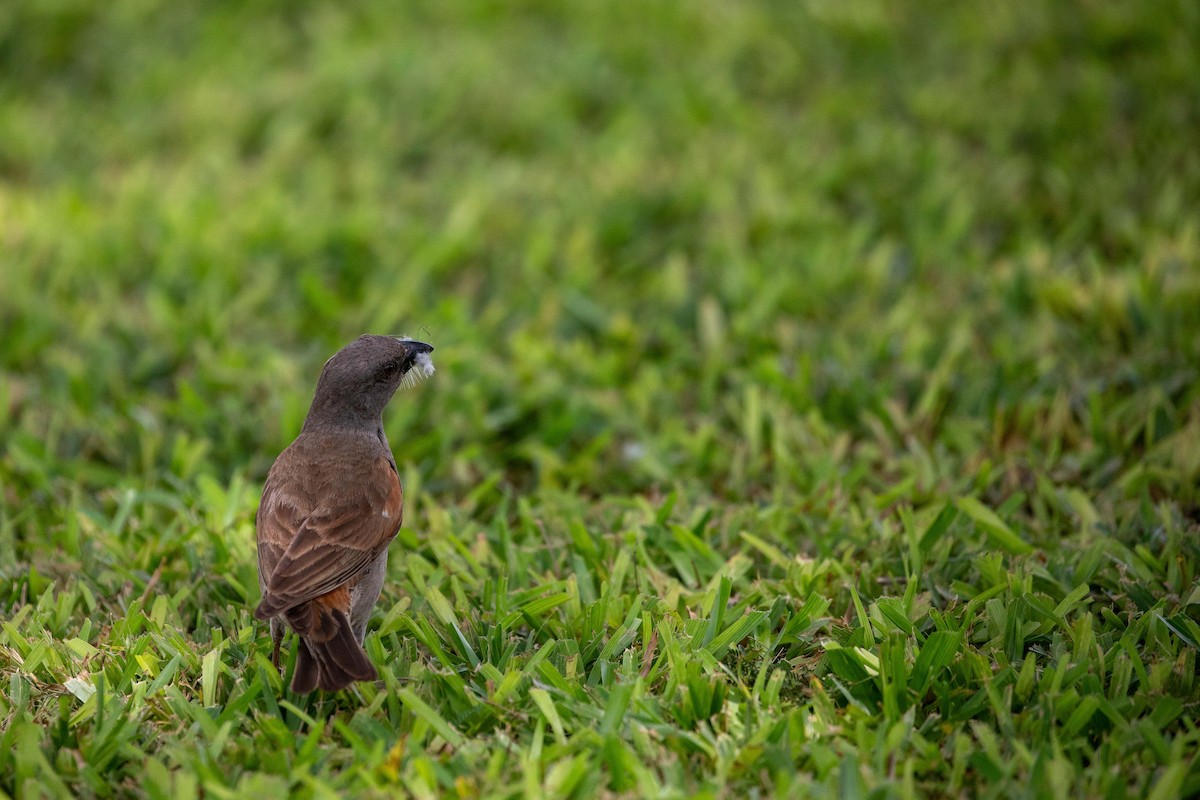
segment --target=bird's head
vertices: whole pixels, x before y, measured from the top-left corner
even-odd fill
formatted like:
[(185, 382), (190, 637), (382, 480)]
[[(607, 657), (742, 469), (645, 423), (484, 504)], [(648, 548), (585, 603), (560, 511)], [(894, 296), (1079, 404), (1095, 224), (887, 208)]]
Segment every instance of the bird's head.
[(434, 348), (429, 344), (408, 338), (377, 335), (362, 335), (333, 355), (325, 364), (320, 377), (306, 426), (315, 419), (333, 423), (376, 422), (390, 399), (400, 386), (412, 384), (433, 374), (434, 368), (430, 355)]

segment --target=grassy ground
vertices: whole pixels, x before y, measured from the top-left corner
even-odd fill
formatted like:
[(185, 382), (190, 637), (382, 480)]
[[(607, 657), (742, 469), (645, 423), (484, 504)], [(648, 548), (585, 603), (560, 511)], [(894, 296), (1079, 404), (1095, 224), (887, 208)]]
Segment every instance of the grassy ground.
[[(0, 797), (318, 797), (909, 797), (934, 796), (1175, 797), (1200, 794), (1200, 223), (1199, 9), (1194, 3), (542, 3), (201, 3), (53, 1), (0, 5)], [(409, 508), (367, 647), (384, 681), (335, 696), (292, 697), (270, 667), (267, 630), (255, 621), (254, 509), (266, 467), (297, 431), (323, 358), (361, 331), (417, 334), (437, 345), (438, 375), (394, 400), (385, 422), (404, 474)]]

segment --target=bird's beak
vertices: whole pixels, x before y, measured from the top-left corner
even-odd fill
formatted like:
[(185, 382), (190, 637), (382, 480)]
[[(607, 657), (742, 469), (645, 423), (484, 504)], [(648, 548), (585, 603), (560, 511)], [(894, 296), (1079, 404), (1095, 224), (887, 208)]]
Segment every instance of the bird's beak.
[(433, 346), (426, 343), (403, 336), (393, 337), (399, 342), (409, 347), (413, 355), (422, 354), (426, 354), (434, 350)]
[(410, 385), (414, 382), (430, 377), (434, 373), (435, 368), (429, 354), (434, 350), (433, 346), (423, 342), (400, 337), (399, 341), (407, 347), (407, 354), (405, 358), (405, 382), (400, 385)]

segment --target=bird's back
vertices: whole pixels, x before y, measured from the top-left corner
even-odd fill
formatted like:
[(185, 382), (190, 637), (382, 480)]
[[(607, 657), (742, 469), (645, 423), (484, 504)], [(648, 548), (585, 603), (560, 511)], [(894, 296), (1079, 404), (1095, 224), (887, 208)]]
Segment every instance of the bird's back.
[(281, 453), (270, 469), (256, 516), (259, 583), (264, 592), (277, 563), (306, 519), (337, 514), (341, 508), (361, 508), (381, 505), (392, 490), (391, 482), (368, 478), (381, 474), (372, 468), (383, 456), (394, 468), (394, 459), (382, 433), (331, 432), (305, 430)]

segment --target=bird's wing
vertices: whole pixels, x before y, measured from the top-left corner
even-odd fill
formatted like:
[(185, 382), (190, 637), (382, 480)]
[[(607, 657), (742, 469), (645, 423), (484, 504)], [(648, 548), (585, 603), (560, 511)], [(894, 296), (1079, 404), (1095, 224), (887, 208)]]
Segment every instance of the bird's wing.
[(274, 569), (304, 521), (306, 514), (280, 490), (272, 474), (265, 485), (256, 517), (259, 583), (264, 594)]
[[(270, 569), (265, 580), (264, 599), (256, 611), (257, 618), (266, 619), (338, 588), (370, 563), (394, 538), (402, 523), (403, 494), (397, 474), (387, 457), (379, 457), (373, 464), (372, 477), (347, 494), (346, 502), (331, 508), (319, 508), (298, 523), (294, 536), (285, 537), (294, 520), (288, 518), (290, 504), (278, 496), (266, 503), (265, 491), (259, 523), (260, 569)], [(279, 544), (286, 541), (286, 547), (276, 555)]]

